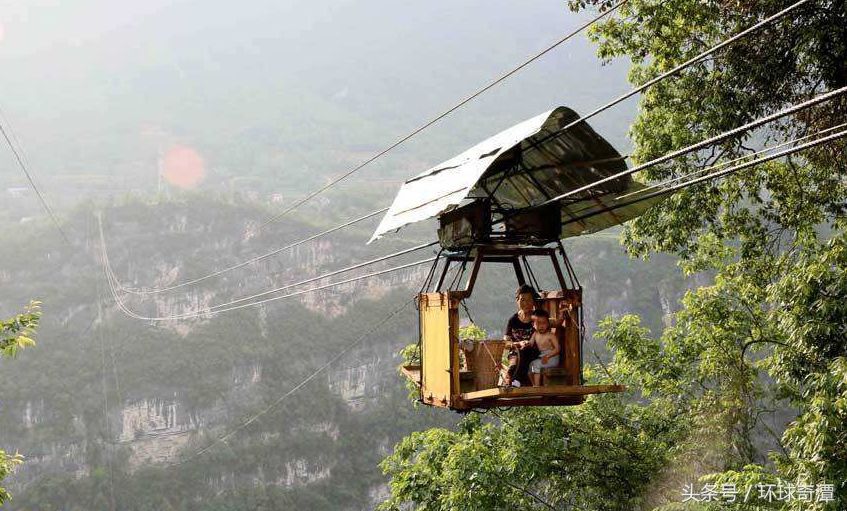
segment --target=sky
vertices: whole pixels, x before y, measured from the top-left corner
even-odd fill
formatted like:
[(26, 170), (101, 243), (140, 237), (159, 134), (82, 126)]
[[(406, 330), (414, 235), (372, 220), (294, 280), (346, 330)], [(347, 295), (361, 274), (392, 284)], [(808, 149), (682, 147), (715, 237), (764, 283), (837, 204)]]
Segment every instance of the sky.
[[(301, 177), (327, 178), (366, 158), (585, 21), (587, 14), (571, 14), (563, 1), (443, 0), (422, 2), (379, 0), (318, 2), (288, 1), (152, 0), (137, 2), (27, 0), (0, 3), (0, 108), (19, 139), (34, 171), (54, 196), (72, 183), (91, 190), (153, 189), (169, 152), (183, 147), (195, 152), (213, 182), (251, 175), (269, 176), (282, 190), (315, 184)], [(579, 36), (429, 130), (377, 165), (369, 177), (412, 175), (517, 122), (562, 104), (584, 113), (626, 90), (626, 62), (601, 66), (590, 43)], [(627, 152), (626, 129), (635, 112), (632, 101), (591, 123), (623, 152)], [(22, 177), (5, 150), (0, 155), (0, 185), (18, 185)], [(108, 177), (105, 189), (97, 178)]]

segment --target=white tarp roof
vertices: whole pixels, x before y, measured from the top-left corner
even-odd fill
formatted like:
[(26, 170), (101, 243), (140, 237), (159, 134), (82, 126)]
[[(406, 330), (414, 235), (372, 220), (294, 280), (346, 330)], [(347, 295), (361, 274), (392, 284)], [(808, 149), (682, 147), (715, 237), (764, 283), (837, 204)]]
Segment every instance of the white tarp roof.
[(497, 156), (519, 144), (523, 140), (538, 133), (555, 110), (550, 110), (511, 127), (487, 139), (456, 156), (418, 175), (404, 183), (389, 210), (385, 215), (368, 243), (380, 238), (386, 233), (406, 225), (433, 217), (459, 204), (470, 192)]
[[(558, 107), (513, 126), (405, 182), (368, 243), (409, 224), (437, 216), (458, 206), (468, 197), (490, 196), (498, 207), (514, 210), (540, 205), (548, 199), (616, 174), (626, 169), (625, 159), (584, 121), (571, 126), (579, 117), (572, 109)], [(560, 202), (563, 226), (562, 238), (601, 230), (621, 223), (642, 213), (656, 201), (628, 205), (618, 202), (614, 196), (643, 188), (628, 175), (617, 178)]]

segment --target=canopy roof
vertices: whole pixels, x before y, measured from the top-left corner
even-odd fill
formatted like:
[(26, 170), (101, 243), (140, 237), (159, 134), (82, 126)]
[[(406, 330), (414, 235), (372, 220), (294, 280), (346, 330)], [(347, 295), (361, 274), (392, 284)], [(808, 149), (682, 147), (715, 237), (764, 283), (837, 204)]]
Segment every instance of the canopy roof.
[[(439, 215), (474, 200), (490, 198), (495, 214), (538, 206), (553, 198), (627, 169), (624, 158), (584, 121), (566, 130), (561, 129), (580, 118), (574, 111), (565, 107), (559, 107), (513, 126), (405, 182), (369, 242), (403, 226)], [(627, 204), (633, 200), (617, 198), (645, 187), (626, 175), (559, 201), (562, 218), (561, 238), (596, 232), (621, 223), (638, 216), (660, 199)]]

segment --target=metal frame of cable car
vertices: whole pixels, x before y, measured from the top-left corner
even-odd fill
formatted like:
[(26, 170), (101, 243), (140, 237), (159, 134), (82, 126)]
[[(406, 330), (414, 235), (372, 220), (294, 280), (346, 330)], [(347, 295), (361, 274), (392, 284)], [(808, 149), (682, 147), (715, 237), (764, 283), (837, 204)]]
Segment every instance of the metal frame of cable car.
[[(514, 406), (565, 406), (583, 404), (586, 395), (622, 391), (626, 388), (619, 385), (584, 385), (582, 370), (582, 346), (584, 333), (582, 310), (582, 288), (560, 242), (556, 241), (554, 245), (532, 246), (509, 244), (473, 244), (463, 251), (454, 251), (439, 257), (444, 263), (436, 281), (437, 260), (433, 266), (418, 297), (421, 342), (420, 347), (421, 366), (405, 366), (402, 371), (420, 388), (420, 401), (425, 404), (459, 411)], [(460, 303), (471, 296), (481, 267), (485, 263), (511, 264), (518, 285), (532, 284), (541, 296), (538, 304), (556, 318), (565, 309), (565, 320), (556, 330), (562, 354), (561, 367), (546, 371), (544, 384), (540, 387), (512, 387), (480, 386), (479, 374), (470, 374), (460, 366), (458, 329)], [(557, 278), (558, 290), (542, 291), (529, 263), (529, 256), (549, 259)], [(469, 264), (470, 269), (463, 289), (452, 289)], [(448, 271), (457, 264), (462, 265), (452, 283), (447, 283)]]
[[(374, 241), (409, 224), (437, 217), (440, 223), (438, 236), (442, 249), (418, 298), (421, 341), (421, 366), (404, 368), (404, 372), (420, 387), (420, 400), (426, 404), (462, 411), (503, 406), (572, 405), (584, 402), (584, 395), (625, 390), (619, 385), (584, 385), (582, 374), (582, 289), (559, 240), (596, 232), (639, 216), (652, 204), (648, 203), (621, 205), (618, 196), (645, 188), (623, 172), (627, 167), (624, 157), (568, 107), (558, 107), (502, 131), (405, 182), (369, 241)], [(483, 263), (504, 263), (512, 265), (518, 284), (532, 283), (541, 295), (538, 305), (557, 317), (561, 310), (567, 310), (564, 323), (555, 329), (562, 348), (562, 367), (546, 371), (542, 387), (499, 388), (489, 377), (482, 378), (479, 367), (497, 365), (497, 356), (489, 351), (490, 360), (481, 364), (482, 350), (472, 351), (475, 375), (460, 367), (459, 338), (459, 307), (471, 294)], [(528, 257), (547, 258), (553, 266), (557, 282), (551, 291), (541, 291), (529, 264)], [(458, 263), (463, 271), (470, 265), (470, 274), (463, 290), (446, 283), (447, 272)], [(502, 349), (502, 341), (492, 340), (490, 345)], [(440, 275), (435, 275), (439, 261), (444, 262)]]

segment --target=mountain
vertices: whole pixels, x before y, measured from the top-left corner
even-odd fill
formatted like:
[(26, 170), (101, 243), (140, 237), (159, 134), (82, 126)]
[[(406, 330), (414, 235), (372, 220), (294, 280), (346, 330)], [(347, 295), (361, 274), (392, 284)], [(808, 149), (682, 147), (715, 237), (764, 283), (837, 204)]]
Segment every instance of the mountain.
[[(268, 212), (250, 202), (189, 193), (161, 203), (136, 200), (80, 205), (65, 224), (73, 246), (58, 246), (49, 225), (36, 223), (6, 228), (0, 240), (0, 312), (9, 315), (32, 298), (44, 300), (44, 317), (37, 344), (14, 360), (0, 362), (0, 448), (26, 455), (26, 463), (8, 482), (15, 497), (9, 509), (188, 509), (371, 509), (386, 493), (385, 481), (377, 465), (403, 435), (429, 427), (454, 425), (459, 415), (410, 405), (398, 370), (400, 348), (416, 341), (418, 330), (411, 299), (429, 268), (425, 265), (334, 288), (214, 316), (175, 322), (142, 321), (125, 316), (112, 299), (101, 266), (97, 214), (101, 214), (110, 262), (123, 287), (146, 288), (173, 285), (266, 252), (328, 226), (322, 214), (285, 219), (254, 238), (243, 234)], [(177, 314), (282, 285), (403, 248), (426, 239), (424, 229), (369, 246), (364, 244), (371, 225), (340, 232), (200, 284), (144, 298), (125, 295), (127, 307), (146, 316)], [(656, 329), (691, 283), (680, 278), (670, 259), (630, 260), (623, 254), (613, 233), (571, 240), (565, 245), (585, 289), (588, 329), (603, 315), (638, 312)], [(470, 304), (475, 321), (497, 337), (513, 309), (514, 280), (507, 274), (485, 268)], [(369, 268), (368, 272), (428, 256), (424, 251)], [(589, 338), (585, 356), (603, 355), (602, 346)], [(331, 202), (323, 207), (327, 217), (340, 206)], [(211, 443), (229, 432), (226, 442)], [(385, 318), (404, 303), (396, 317)], [(550, 276), (539, 267), (542, 282)]]
[[(500, 1), (398, 3), (385, 0), (334, 3), (294, 2), (153, 1), (119, 7), (103, 0), (90, 0), (59, 6), (28, 0), (10, 8), (0, 27), (0, 56), (9, 72), (0, 76), (0, 105), (51, 202), (60, 210), (72, 207), (81, 199), (160, 191), (162, 162), (174, 147), (189, 147), (202, 158), (205, 176), (201, 189), (253, 191), (266, 198), (275, 192), (290, 200), (350, 169), (581, 24), (587, 15), (570, 13), (561, 2), (546, 0), (529, 5)], [(628, 89), (623, 64), (601, 65), (585, 37), (576, 37), (350, 179), (354, 192), (385, 200), (401, 181), (518, 122), (562, 104), (584, 113)], [(591, 121), (624, 154), (628, 149), (626, 130), (635, 108), (629, 102)], [(0, 194), (27, 184), (10, 154), (0, 154)]]

